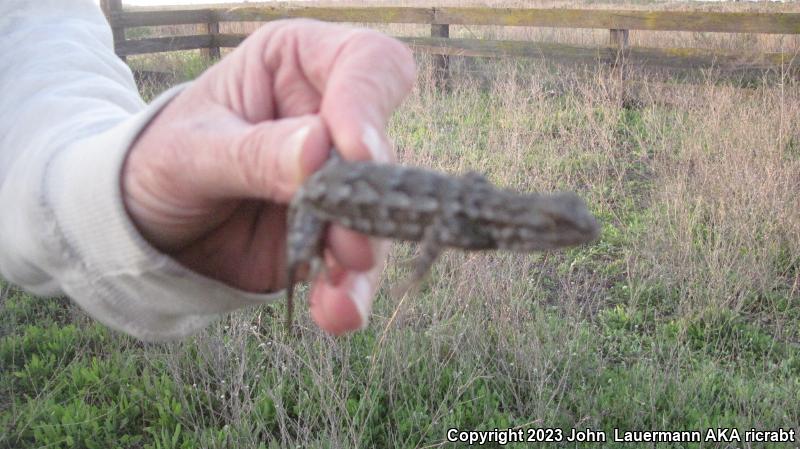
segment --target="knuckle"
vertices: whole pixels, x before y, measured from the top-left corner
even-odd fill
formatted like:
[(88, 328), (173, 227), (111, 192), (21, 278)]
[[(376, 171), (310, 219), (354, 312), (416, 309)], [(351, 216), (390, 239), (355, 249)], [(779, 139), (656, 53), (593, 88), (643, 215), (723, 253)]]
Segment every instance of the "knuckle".
[(410, 88), (416, 77), (416, 67), (412, 51), (406, 44), (394, 38), (373, 30), (365, 29), (358, 29), (353, 32), (351, 44), (360, 46), (375, 54), (377, 61), (382, 61), (386, 64), (387, 72), (391, 74), (402, 84), (404, 88)]
[(232, 166), (236, 167), (236, 172), (234, 176), (238, 177), (242, 185), (249, 186), (250, 190), (262, 192), (265, 197), (272, 197), (274, 193), (273, 185), (266, 181), (277, 177), (277, 168), (274, 158), (269, 157), (269, 149), (270, 141), (264, 133), (257, 128), (253, 128), (238, 144), (229, 146), (229, 156)]

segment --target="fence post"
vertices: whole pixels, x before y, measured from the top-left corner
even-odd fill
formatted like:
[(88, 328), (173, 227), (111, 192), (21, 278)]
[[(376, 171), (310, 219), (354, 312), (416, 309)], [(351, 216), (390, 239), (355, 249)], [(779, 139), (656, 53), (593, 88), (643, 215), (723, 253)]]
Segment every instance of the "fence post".
[[(433, 56), (435, 82), (441, 87), (446, 88), (449, 83), (449, 56), (444, 54), (437, 54)], [(449, 38), (449, 24), (435, 24), (431, 24), (431, 37), (445, 38)]]
[(616, 53), (613, 64), (615, 68), (622, 66), (629, 46), (629, 29), (610, 29), (609, 40), (610, 46), (616, 49)]
[(624, 102), (627, 94), (624, 89), (626, 76), (625, 73), (625, 59), (627, 50), (629, 46), (629, 29), (610, 29), (609, 42), (612, 47), (616, 48), (616, 52), (612, 67), (611, 76), (617, 79), (622, 90), (620, 91)]
[(610, 45), (617, 47), (618, 50), (624, 50), (628, 48), (629, 30), (625, 29), (610, 29)]
[[(117, 48), (117, 44), (125, 40), (125, 28), (115, 26), (113, 18), (117, 14), (123, 12), (122, 0), (101, 0), (100, 5), (111, 27), (115, 49)], [(126, 56), (118, 56), (124, 61), (126, 60)]]
[(211, 12), (208, 17), (208, 21), (205, 25), (201, 25), (201, 29), (204, 28), (202, 31), (208, 34), (211, 38), (211, 46), (207, 49), (203, 49), (202, 54), (211, 61), (221, 59), (220, 48), (217, 43), (217, 35), (219, 35), (219, 22), (214, 12)]
[(609, 40), (609, 44), (616, 49), (616, 54), (614, 60), (614, 67), (620, 67), (623, 65), (627, 50), (629, 46), (629, 29), (610, 29)]

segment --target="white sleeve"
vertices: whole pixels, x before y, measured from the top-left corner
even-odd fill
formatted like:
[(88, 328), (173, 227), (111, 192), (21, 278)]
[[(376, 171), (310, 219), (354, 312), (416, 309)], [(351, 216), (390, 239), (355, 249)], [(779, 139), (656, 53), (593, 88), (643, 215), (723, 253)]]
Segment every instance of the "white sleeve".
[(162, 340), (183, 337), (205, 326), (223, 312), (279, 298), (279, 294), (263, 295), (244, 292), (193, 272), (150, 246), (139, 234), (123, 207), (119, 177), (127, 150), (146, 124), (181, 88), (173, 88), (148, 105), (142, 103), (129, 68), (114, 55), (110, 28), (93, 0), (5, 0), (0, 3), (0, 109), (0, 276), (38, 295), (67, 294), (92, 316), (113, 328), (145, 340)]

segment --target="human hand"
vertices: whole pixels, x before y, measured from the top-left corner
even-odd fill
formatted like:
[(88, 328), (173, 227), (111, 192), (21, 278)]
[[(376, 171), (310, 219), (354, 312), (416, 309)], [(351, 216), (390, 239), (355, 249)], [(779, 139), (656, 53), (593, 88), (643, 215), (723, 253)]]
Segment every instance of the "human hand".
[[(176, 97), (151, 122), (131, 148), (122, 173), (123, 198), (128, 212), (145, 238), (190, 269), (249, 292), (273, 291), (286, 287), (286, 206), (303, 180), (322, 166), (334, 144), (345, 159), (392, 162), (393, 156), (385, 132), (387, 120), (411, 88), (416, 72), (410, 51), (402, 43), (375, 32), (307, 20), (274, 21), (258, 30), (222, 61), (208, 70)], [(388, 245), (341, 227), (331, 226), (326, 237), (326, 275), (314, 280), (310, 296), (311, 315), (320, 327), (336, 335), (363, 326), (366, 322)]]

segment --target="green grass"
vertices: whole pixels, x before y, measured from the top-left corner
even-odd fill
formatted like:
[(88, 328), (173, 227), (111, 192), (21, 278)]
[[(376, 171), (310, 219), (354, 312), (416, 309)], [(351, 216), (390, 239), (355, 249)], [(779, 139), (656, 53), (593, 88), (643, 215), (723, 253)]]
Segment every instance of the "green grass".
[[(299, 317), (302, 336), (289, 338), (282, 329), (282, 303), (228, 315), (195, 337), (174, 344), (143, 344), (98, 326), (63, 299), (37, 299), (13, 289), (4, 297), (0, 311), (0, 447), (152, 448), (395, 447), (448, 447), (445, 430), (543, 427), (642, 430), (702, 430), (719, 427), (771, 429), (796, 428), (800, 420), (800, 220), (796, 207), (800, 162), (794, 155), (800, 133), (800, 99), (797, 86), (744, 88), (724, 84), (686, 85), (684, 94), (644, 76), (633, 108), (626, 86), (608, 81), (602, 69), (580, 73), (516, 64), (498, 64), (496, 77), (485, 82), (459, 76), (448, 93), (431, 89), (429, 67), (423, 63), (417, 88), (392, 121), (389, 129), (402, 161), (454, 172), (481, 170), (499, 185), (526, 190), (573, 189), (585, 197), (604, 226), (598, 243), (557, 253), (528, 255), (447, 253), (418, 294), (400, 303), (382, 290), (369, 329), (336, 340), (317, 331), (306, 314)], [(385, 285), (400, 281), (413, 247), (399, 244), (391, 257)], [(543, 443), (509, 447), (599, 447), (595, 445)], [(746, 444), (704, 443), (702, 447), (739, 447)], [(602, 448), (641, 447), (609, 441)], [(661, 444), (652, 447), (701, 447), (696, 444)]]

